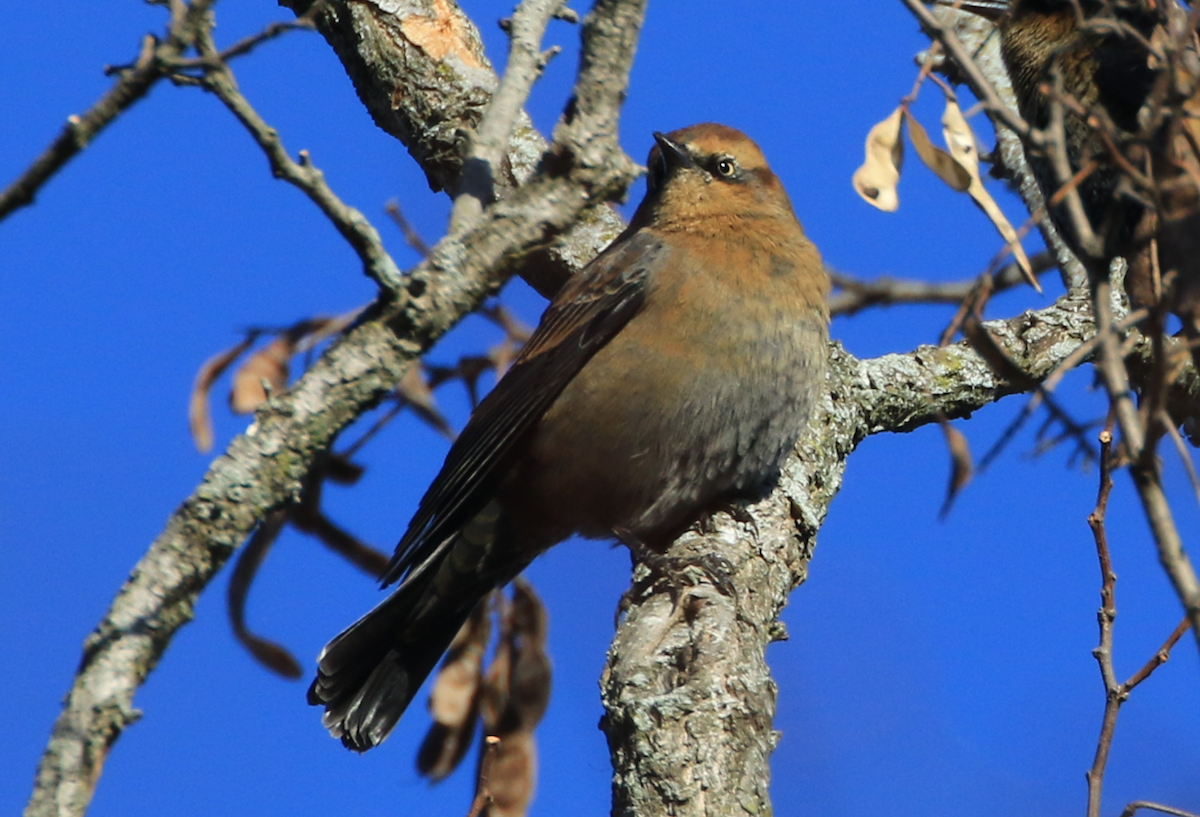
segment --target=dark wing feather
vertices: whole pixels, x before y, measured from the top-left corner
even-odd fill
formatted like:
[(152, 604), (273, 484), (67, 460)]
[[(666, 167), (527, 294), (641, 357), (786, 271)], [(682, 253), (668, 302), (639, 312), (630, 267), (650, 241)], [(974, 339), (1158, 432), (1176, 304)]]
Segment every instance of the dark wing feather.
[(475, 410), (463, 432), (451, 448), (441, 470), (422, 499), (383, 576), (385, 586), (432, 563), (452, 538), (491, 498), (511, 464), (518, 443), (530, 432), (577, 372), (641, 309), (649, 276), (666, 260), (667, 248), (659, 239), (642, 230), (614, 243), (565, 286), (543, 316), (541, 322), (510, 369)]

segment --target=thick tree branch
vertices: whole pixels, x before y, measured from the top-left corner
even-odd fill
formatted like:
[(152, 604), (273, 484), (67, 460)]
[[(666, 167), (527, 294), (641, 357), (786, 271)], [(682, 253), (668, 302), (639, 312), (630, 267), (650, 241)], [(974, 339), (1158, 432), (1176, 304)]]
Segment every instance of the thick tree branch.
[[(401, 141), (426, 174), (431, 188), (456, 196), (460, 191), (460, 176), (468, 145), (464, 141), (479, 125), (497, 87), (496, 75), (487, 59), (477, 28), (452, 0), (342, 0), (317, 15), (317, 26), (340, 58), (361, 99), (378, 126)], [(607, 206), (591, 209), (565, 235), (526, 257), (518, 274), (543, 295), (550, 298), (567, 279), (624, 229), (619, 216)], [(502, 198), (530, 177), (547, 144), (523, 111), (519, 116), (493, 181), (496, 198)], [(299, 15), (309, 11), (314, 0), (280, 0)]]

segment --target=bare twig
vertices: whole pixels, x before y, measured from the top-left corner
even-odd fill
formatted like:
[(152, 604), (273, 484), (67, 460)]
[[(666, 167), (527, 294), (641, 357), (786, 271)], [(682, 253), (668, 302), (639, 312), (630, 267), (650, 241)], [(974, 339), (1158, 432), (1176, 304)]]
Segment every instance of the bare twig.
[(510, 42), (508, 62), (504, 74), (479, 126), (471, 139), (471, 146), (461, 174), (459, 189), (450, 218), (450, 232), (456, 231), (472, 224), (495, 197), (495, 180), (519, 115), (534, 83), (541, 75), (548, 60), (558, 53), (557, 47), (543, 52), (540, 45), (547, 26), (566, 0), (522, 0), (507, 26)]
[(983, 75), (970, 52), (952, 29), (942, 24), (920, 0), (902, 0), (929, 36), (940, 44), (963, 72), (972, 90), (992, 115), (1003, 121), (1005, 125), (1030, 144), (1041, 144), (1041, 134), (1035, 130), (1011, 107), (1005, 104), (996, 93), (993, 84)]
[[(241, 56), (245, 56), (264, 43), (296, 30), (313, 31), (315, 28), (314, 18), (325, 8), (326, 0), (317, 0), (309, 9), (292, 21), (279, 21), (269, 24), (261, 31), (240, 40), (216, 54), (216, 60), (226, 62)], [(178, 59), (170, 62), (173, 69), (200, 68), (215, 65), (212, 55), (204, 55), (193, 59)]]
[(484, 741), (485, 745), (484, 752), (480, 765), (475, 796), (466, 817), (479, 817), (492, 801), (492, 796), (489, 785), (489, 780), (501, 738), (494, 735), (487, 735)]
[[(1101, 728), (1093, 763), (1086, 776), (1088, 784), (1088, 817), (1100, 817), (1103, 779), (1111, 747), (1120, 708), (1133, 690), (1169, 659), (1170, 651), (1191, 625), (1186, 615), (1152, 657), (1124, 683), (1117, 682), (1113, 657), (1113, 627), (1116, 616), (1115, 593), (1116, 576), (1112, 564), (1105, 526), (1105, 518), (1112, 485), (1111, 470), (1114, 460), (1112, 448), (1112, 415), (1107, 426), (1101, 434), (1100, 480), (1096, 505), (1087, 519), (1095, 541), (1102, 579), (1101, 605), (1098, 615), (1101, 642), (1093, 652), (1099, 665), (1106, 696)], [(1186, 813), (1164, 808), (1167, 813), (1178, 814)], [(1137, 808), (1128, 808), (1125, 814), (1132, 814)]]
[(1095, 507), (1087, 519), (1093, 533), (1102, 577), (1101, 606), (1098, 615), (1100, 631), (1100, 644), (1093, 652), (1099, 664), (1106, 693), (1106, 700), (1100, 735), (1093, 763), (1086, 776), (1088, 784), (1088, 817), (1099, 817), (1103, 778), (1120, 705), (1123, 701), (1125, 693), (1116, 680), (1112, 657), (1113, 625), (1116, 615), (1114, 594), (1116, 577), (1112, 567), (1105, 526), (1105, 517), (1112, 484), (1111, 474), (1112, 458), (1112, 432), (1110, 426), (1100, 433), (1101, 448), (1098, 493)]
[(424, 258), (429, 255), (430, 249), (428, 245), (403, 214), (398, 201), (393, 199), (385, 203), (385, 211), (400, 230), (407, 245)]
[(1164, 409), (1159, 411), (1158, 423), (1170, 438), (1184, 468), (1188, 476), (1189, 481), (1198, 504), (1200, 504), (1200, 477), (1190, 454), (1172, 419)]
[(1143, 809), (1156, 811), (1177, 817), (1200, 817), (1195, 813), (1147, 801), (1135, 801), (1128, 804), (1119, 817), (1131, 817), (1137, 811)]
[(1180, 534), (1161, 483), (1161, 471), (1152, 445), (1147, 445), (1146, 428), (1133, 403), (1126, 366), (1118, 333), (1114, 331), (1111, 301), (1112, 284), (1106, 278), (1093, 282), (1093, 310), (1097, 317), (1097, 334), (1100, 338), (1098, 354), (1098, 369), (1116, 417), (1135, 486), (1158, 550), (1159, 558), (1193, 626), (1193, 634), (1200, 645), (1200, 580), (1183, 546)]
[(325, 181), (323, 174), (312, 162), (307, 151), (300, 151), (300, 162), (291, 160), (277, 132), (267, 124), (241, 93), (227, 64), (221, 59), (211, 39), (211, 31), (198, 32), (197, 48), (207, 61), (201, 81), (203, 87), (216, 95), (243, 125), (265, 153), (274, 175), (298, 187), (317, 205), (359, 256), (365, 272), (385, 291), (394, 293), (404, 285), (401, 272), (384, 247), (377, 231), (360, 211), (342, 202)]
[[(977, 283), (977, 279), (941, 283), (916, 280), (882, 277), (867, 281), (830, 270), (830, 275), (834, 285), (838, 290), (830, 299), (830, 310), (832, 315), (852, 315), (870, 307), (921, 303), (944, 304), (958, 304), (968, 297)], [(1017, 264), (1008, 264), (994, 278), (995, 291), (1006, 290), (1024, 283), (1024, 278)], [(1031, 259), (1035, 273), (1039, 274), (1054, 268), (1055, 262), (1047, 253), (1040, 253)]]
[(1123, 684), (1126, 694), (1151, 675), (1155, 669), (1167, 662), (1170, 656), (1170, 652), (1190, 626), (1190, 622), (1185, 617), (1178, 625), (1155, 654), (1132, 676)]

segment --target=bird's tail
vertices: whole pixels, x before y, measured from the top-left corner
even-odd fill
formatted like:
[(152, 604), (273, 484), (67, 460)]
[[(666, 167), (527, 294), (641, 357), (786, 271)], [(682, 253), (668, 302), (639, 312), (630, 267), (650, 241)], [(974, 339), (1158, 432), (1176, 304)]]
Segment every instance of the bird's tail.
[(318, 674), (308, 691), (308, 703), (326, 708), (321, 723), (348, 748), (361, 752), (380, 744), (390, 733), (477, 603), (491, 590), (513, 578), (526, 564), (494, 564), (494, 525), (491, 534), (485, 544), (464, 531), (457, 534), (453, 543), (436, 557), (437, 561), (407, 579), (385, 600), (329, 642), (318, 657)]

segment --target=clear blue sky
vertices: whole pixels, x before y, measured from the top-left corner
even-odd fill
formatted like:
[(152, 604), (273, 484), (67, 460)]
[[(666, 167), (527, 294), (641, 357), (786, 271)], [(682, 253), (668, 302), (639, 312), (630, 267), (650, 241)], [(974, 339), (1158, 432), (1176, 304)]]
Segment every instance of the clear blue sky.
[[(7, 707), (0, 752), (0, 813), (23, 807), (36, 763), (87, 636), (125, 576), (208, 465), (187, 436), (185, 406), (195, 368), (249, 325), (278, 325), (359, 305), (373, 294), (352, 253), (301, 193), (271, 178), (262, 155), (218, 102), (197, 90), (162, 84), (43, 189), (36, 204), (0, 223), (0, 385), (0, 549), (0, 625)], [(1029, 430), (965, 494), (946, 523), (936, 522), (948, 468), (941, 434), (934, 428), (870, 439), (851, 459), (804, 585), (784, 615), (792, 638), (768, 652), (780, 688), (773, 790), (777, 814), (1049, 816), (1079, 812), (1104, 700), (1094, 660), (1099, 574), (1085, 518), (1094, 500), (1095, 472), (1069, 467), (1062, 451), (1035, 459)], [(910, 154), (897, 215), (882, 214), (862, 204), (849, 185), (866, 133), (909, 89), (922, 36), (898, 3), (765, 3), (735, 10), (727, 2), (652, 2), (621, 127), (625, 148), (641, 161), (656, 131), (713, 119), (741, 128), (759, 141), (829, 265), (853, 274), (959, 279), (977, 274), (1000, 245), (975, 207), (938, 185)], [(469, 771), (433, 789), (416, 777), (411, 764), (426, 718), (417, 705), (384, 747), (359, 758), (327, 737), (298, 684), (270, 676), (235, 645), (225, 617), (222, 574), (135, 701), (146, 715), (116, 743), (92, 809), (92, 815), (462, 814), (469, 798)], [(307, 148), (336, 191), (374, 219), (402, 267), (416, 261), (380, 211), (395, 196), (428, 240), (440, 236), (448, 209), (397, 143), (373, 127), (331, 51), (317, 35), (293, 34), (234, 64), (243, 89), (293, 152)], [(529, 573), (550, 607), (555, 696), (539, 735), (541, 775), (534, 815), (607, 815), (609, 773), (597, 684), (629, 558), (601, 543), (571, 543), (538, 562)], [(131, 60), (144, 31), (162, 31), (163, 11), (134, 1), (97, 0), (84, 11), (50, 3), (7, 3), (0, 61), (0, 184), (6, 184), (56, 135), (66, 116), (86, 109), (109, 85), (101, 66)], [(1110, 765), (1106, 814), (1139, 797), (1200, 811), (1200, 660), (1186, 638), (1175, 655), (1125, 706)], [(310, 664), (323, 642), (377, 599), (373, 584), (311, 540), (288, 533), (269, 556), (249, 602), (250, 623)], [(389, 552), (445, 452), (445, 442), (414, 421), (398, 422), (359, 458), (368, 470), (359, 487), (327, 491), (329, 514), (360, 536)], [(1175, 625), (1180, 614), (1123, 478), (1109, 519), (1118, 584), (1117, 668), (1131, 675)], [(951, 310), (929, 307), (880, 311), (833, 323), (833, 335), (861, 357), (905, 350), (936, 339)], [(536, 123), (548, 133), (573, 78), (576, 31), (555, 23), (549, 38), (567, 47), (530, 102)], [(218, 5), (219, 37), (225, 44), (287, 14), (266, 0), (227, 0)], [(960, 425), (980, 455), (1021, 407), (1012, 398)], [(496, 330), (473, 318), (430, 353), (440, 363), (495, 341)], [(1063, 392), (1079, 418), (1103, 411), (1085, 371), (1068, 380)], [(467, 2), (501, 64), (504, 44), (495, 24), (510, 4)], [(1059, 291), (1052, 282), (1044, 298), (1025, 290), (996, 299), (993, 317), (1044, 305)], [(1176, 461), (1167, 458), (1186, 535), (1200, 522)], [(531, 323), (542, 304), (518, 283), (504, 297)], [(218, 450), (247, 423), (227, 414), (217, 399)], [(459, 425), (466, 414), (460, 389), (438, 395)], [(935, 133), (940, 106), (929, 88), (918, 110)]]

